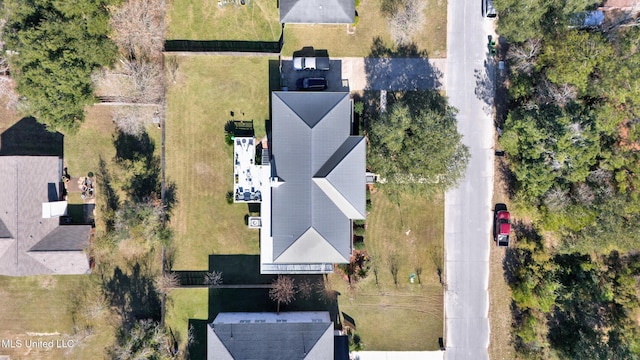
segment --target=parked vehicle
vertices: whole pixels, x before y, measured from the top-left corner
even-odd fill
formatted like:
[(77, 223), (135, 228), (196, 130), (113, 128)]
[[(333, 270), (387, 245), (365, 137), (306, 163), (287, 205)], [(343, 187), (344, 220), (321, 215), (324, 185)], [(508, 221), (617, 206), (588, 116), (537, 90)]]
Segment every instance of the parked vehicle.
[(326, 78), (320, 77), (309, 77), (305, 78), (298, 79), (297, 84), (298, 89), (307, 90), (314, 90), (319, 91), (324, 90), (328, 87), (328, 83)]
[(318, 70), (329, 71), (329, 57), (293, 57), (293, 64), (294, 70)]
[(497, 245), (501, 247), (508, 247), (510, 242), (510, 233), (511, 229), (510, 218), (510, 214), (505, 204), (496, 204), (494, 212), (494, 241), (496, 241)]
[(482, 16), (488, 18), (494, 18), (498, 15), (493, 5), (493, 1), (491, 0), (481, 0), (482, 2)]

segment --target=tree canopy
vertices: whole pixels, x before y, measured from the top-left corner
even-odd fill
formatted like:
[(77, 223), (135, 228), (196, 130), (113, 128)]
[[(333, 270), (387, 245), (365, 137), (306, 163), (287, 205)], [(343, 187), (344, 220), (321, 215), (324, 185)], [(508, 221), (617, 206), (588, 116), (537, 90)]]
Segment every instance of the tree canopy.
[[(509, 168), (514, 174), (517, 197), (538, 208), (545, 218), (543, 223), (561, 235), (561, 247), (569, 251), (591, 252), (603, 249), (625, 251), (635, 248), (631, 228), (626, 225), (629, 217), (639, 213), (633, 204), (638, 198), (640, 163), (640, 89), (640, 50), (640, 30), (636, 27), (620, 27), (606, 34), (566, 28), (541, 40), (531, 40), (510, 45), (508, 58), (514, 72), (510, 89), (511, 104), (500, 143), (508, 155)], [(621, 226), (606, 226), (609, 232), (605, 234), (597, 230), (599, 224), (621, 224)]]
[(406, 98), (401, 96), (384, 113), (370, 122), (368, 132), (370, 151), (368, 158), (370, 167), (391, 185), (401, 187), (414, 187), (419, 186), (438, 191), (444, 191), (455, 185), (464, 176), (469, 156), (468, 148), (462, 143), (462, 137), (457, 131), (454, 109), (441, 101), (439, 107), (413, 108), (416, 102), (408, 102)]
[(639, 308), (636, 280), (640, 273), (635, 252), (640, 244), (640, 206), (638, 201), (640, 182), (640, 30), (637, 26), (617, 26), (634, 17), (615, 19), (598, 28), (582, 29), (571, 26), (571, 18), (593, 8), (594, 2), (549, 0), (522, 3), (509, 0), (494, 0), (499, 13), (498, 32), (510, 41), (507, 58), (511, 74), (508, 85), (509, 103), (499, 143), (506, 152), (508, 167), (513, 176), (514, 200), (536, 218), (535, 225), (514, 224), (517, 241), (514, 249), (508, 249), (505, 262), (514, 301), (514, 330), (516, 349), (528, 358), (593, 359), (640, 359), (640, 334), (637, 329), (636, 315)]
[(498, 12), (498, 31), (501, 36), (505, 36), (509, 41), (518, 42), (523, 42), (528, 39), (541, 38), (548, 34), (552, 34), (569, 25), (572, 17), (584, 11), (593, 9), (602, 2), (598, 0), (531, 0), (527, 1), (511, 0), (494, 0), (494, 5)]
[(13, 75), (17, 83), (17, 89), (28, 105), (28, 112), (54, 128), (65, 130), (74, 130), (84, 120), (84, 106), (93, 103), (93, 94), (91, 74), (94, 69), (111, 64), (116, 54), (116, 45), (108, 38), (109, 30), (109, 15), (106, 6), (114, 1), (108, 0), (93, 1), (89, 0), (69, 1), (41, 0), (5, 0), (3, 10), (7, 23), (3, 38), (6, 42), (6, 48), (13, 53), (10, 60)]

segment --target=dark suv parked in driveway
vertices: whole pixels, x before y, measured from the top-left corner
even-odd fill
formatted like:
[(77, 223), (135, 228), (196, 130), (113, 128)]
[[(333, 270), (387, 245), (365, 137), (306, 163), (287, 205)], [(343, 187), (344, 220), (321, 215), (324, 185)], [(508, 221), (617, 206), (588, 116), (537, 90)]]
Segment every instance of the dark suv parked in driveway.
[(328, 85), (326, 78), (320, 77), (308, 77), (304, 78), (298, 79), (297, 84), (298, 89), (307, 90), (314, 90), (318, 91), (325, 90)]

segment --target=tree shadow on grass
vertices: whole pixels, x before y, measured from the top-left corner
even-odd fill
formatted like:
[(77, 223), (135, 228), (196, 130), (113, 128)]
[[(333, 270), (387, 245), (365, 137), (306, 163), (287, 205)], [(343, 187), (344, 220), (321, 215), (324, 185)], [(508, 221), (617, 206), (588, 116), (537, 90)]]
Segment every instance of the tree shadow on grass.
[(165, 221), (169, 221), (173, 209), (177, 203), (177, 185), (173, 182), (169, 182), (165, 187), (164, 203), (165, 215)]
[(101, 218), (102, 218), (105, 224), (107, 233), (115, 229), (115, 219), (113, 214), (118, 210), (120, 202), (119, 196), (113, 186), (111, 174), (104, 159), (100, 155), (98, 170), (96, 175), (98, 183), (100, 187), (100, 194), (98, 202), (100, 210), (102, 214)]
[[(516, 177), (509, 167), (507, 161), (505, 161), (503, 157), (498, 162), (496, 170), (500, 173), (500, 177), (502, 180), (501, 187), (502, 185), (502, 192), (506, 194), (510, 198), (508, 199), (512, 199), (516, 196), (518, 182)], [(504, 155), (504, 151), (500, 154)]]
[(160, 183), (161, 163), (160, 158), (154, 154), (155, 144), (146, 132), (139, 136), (136, 136), (118, 132), (113, 141), (116, 149), (115, 161), (127, 172), (132, 174), (123, 187), (134, 201), (144, 201), (150, 198), (159, 198), (161, 182)]
[(149, 275), (144, 273), (139, 263), (137, 263), (128, 271), (123, 271), (120, 267), (116, 267), (110, 277), (104, 279), (103, 287), (105, 291), (106, 296), (110, 303), (116, 310), (121, 317), (123, 328), (130, 329), (137, 319), (151, 319), (155, 321), (159, 321), (161, 316), (160, 295), (155, 288), (153, 278)]
[(410, 91), (416, 90), (439, 89), (442, 85), (442, 73), (439, 69), (435, 68), (429, 60), (427, 52), (419, 50), (415, 44), (405, 45), (400, 45), (396, 48), (388, 48), (380, 37), (376, 37), (373, 42), (369, 56), (365, 58), (365, 70), (367, 82), (367, 90)]

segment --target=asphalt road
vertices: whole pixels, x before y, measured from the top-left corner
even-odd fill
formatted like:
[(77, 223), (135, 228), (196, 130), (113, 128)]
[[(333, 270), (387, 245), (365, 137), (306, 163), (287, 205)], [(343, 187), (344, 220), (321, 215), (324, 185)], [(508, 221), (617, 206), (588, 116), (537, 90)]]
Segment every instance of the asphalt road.
[(491, 81), (492, 75), (485, 70), (493, 65), (487, 65), (488, 55), (488, 35), (493, 27), (492, 21), (481, 17), (481, 0), (448, 0), (447, 73), (445, 88), (451, 104), (458, 109), (458, 129), (464, 137), (463, 142), (470, 148), (471, 158), (466, 175), (459, 187), (446, 193), (445, 202), (445, 270), (447, 289), (445, 293), (445, 356), (447, 360), (471, 359), (475, 360), (488, 359), (489, 331), (488, 311), (489, 307), (488, 283), (489, 279), (489, 251), (493, 243), (490, 239), (492, 219), (491, 203), (493, 184), (493, 122), (490, 111), (493, 94)]

